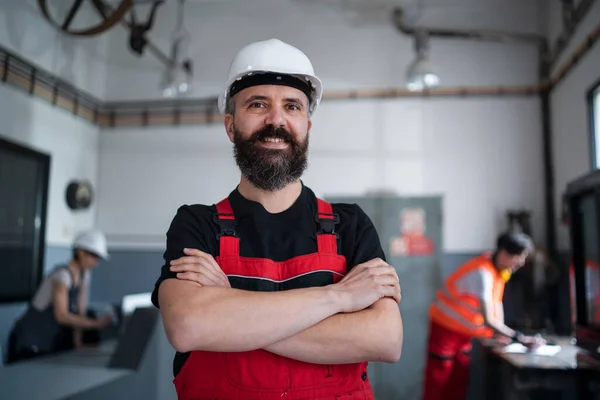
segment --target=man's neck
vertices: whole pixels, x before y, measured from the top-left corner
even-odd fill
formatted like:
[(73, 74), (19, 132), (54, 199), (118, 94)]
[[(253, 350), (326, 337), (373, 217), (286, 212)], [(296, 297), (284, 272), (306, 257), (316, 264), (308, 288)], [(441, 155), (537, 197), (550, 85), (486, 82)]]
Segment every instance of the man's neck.
[(82, 270), (82, 269), (76, 260), (72, 259), (68, 264), (67, 266), (73, 273), (77, 274), (81, 274)]
[(491, 260), (493, 264), (497, 271), (500, 271), (501, 269), (498, 264), (497, 261), (498, 252), (496, 250), (491, 256)]
[(241, 195), (246, 199), (260, 203), (268, 212), (273, 214), (282, 212), (291, 207), (301, 194), (302, 188), (302, 183), (298, 180), (289, 184), (282, 189), (277, 191), (266, 191), (256, 188), (253, 184), (243, 177), (242, 176), (238, 189)]

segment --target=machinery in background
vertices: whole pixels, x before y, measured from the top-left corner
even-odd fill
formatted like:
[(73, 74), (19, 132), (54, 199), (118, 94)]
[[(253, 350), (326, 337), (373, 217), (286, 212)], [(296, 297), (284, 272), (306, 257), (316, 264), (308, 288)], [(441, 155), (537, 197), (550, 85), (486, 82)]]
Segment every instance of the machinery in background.
[[(570, 261), (571, 279), (565, 279), (561, 280), (563, 292), (570, 294), (570, 298), (573, 303), (568, 314), (573, 314), (569, 320), (573, 322), (578, 346), (588, 351), (591, 356), (600, 360), (600, 270), (598, 266), (600, 262), (600, 171), (596, 170), (568, 183), (565, 195), (566, 207), (568, 211), (568, 220), (571, 254)], [(572, 282), (573, 292), (568, 288)]]
[[(37, 0), (38, 6), (47, 21), (65, 35), (79, 37), (92, 37), (106, 32), (115, 26), (121, 25), (129, 31), (128, 47), (135, 56), (142, 57), (147, 50), (165, 66), (159, 85), (164, 97), (178, 97), (190, 92), (193, 78), (193, 65), (190, 53), (190, 36), (184, 25), (184, 6), (185, 0), (178, 0), (177, 19), (177, 24), (172, 36), (168, 55), (161, 51), (148, 37), (155, 21), (158, 7), (163, 4), (164, 0), (121, 0), (117, 1), (97, 0)], [(140, 19), (135, 7), (150, 4), (150, 10), (146, 19)]]

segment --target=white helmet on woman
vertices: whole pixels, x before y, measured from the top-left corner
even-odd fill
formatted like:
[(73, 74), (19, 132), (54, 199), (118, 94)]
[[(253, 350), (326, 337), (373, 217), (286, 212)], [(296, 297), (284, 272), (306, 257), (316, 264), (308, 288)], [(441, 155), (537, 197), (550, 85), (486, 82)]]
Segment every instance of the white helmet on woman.
[(109, 260), (109, 255), (107, 249), (107, 243), (105, 235), (100, 231), (95, 229), (91, 229), (82, 232), (78, 234), (73, 243), (73, 249), (81, 249), (93, 253), (105, 260)]
[(229, 96), (238, 92), (244, 88), (261, 84), (277, 84), (295, 87), (307, 94), (310, 102), (309, 115), (311, 115), (321, 100), (322, 94), (322, 84), (319, 78), (315, 75), (313, 67), (307, 56), (298, 49), (277, 39), (268, 40), (255, 42), (247, 45), (238, 52), (231, 65), (227, 81), (218, 98), (218, 108), (221, 113), (225, 113), (226, 104)]

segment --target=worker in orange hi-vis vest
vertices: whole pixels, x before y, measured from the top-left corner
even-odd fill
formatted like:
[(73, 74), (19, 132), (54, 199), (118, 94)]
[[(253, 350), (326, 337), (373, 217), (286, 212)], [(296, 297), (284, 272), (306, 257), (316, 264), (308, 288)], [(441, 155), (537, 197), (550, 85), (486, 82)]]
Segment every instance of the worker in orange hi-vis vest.
[[(600, 326), (600, 266), (597, 262), (588, 259), (585, 263), (585, 279), (586, 301), (588, 304), (588, 321), (592, 324)], [(570, 292), (571, 314), (571, 319), (574, 324), (576, 321), (576, 292), (575, 283), (574, 266), (570, 264), (569, 272)]]
[(499, 335), (530, 346), (540, 345), (544, 343), (543, 339), (524, 335), (504, 325), (504, 319), (502, 301), (505, 284), (513, 273), (524, 265), (527, 258), (533, 249), (533, 244), (530, 237), (520, 232), (507, 232), (498, 237), (495, 251), (483, 254), (470, 260), (461, 266), (446, 279), (442, 288), (437, 292), (435, 300), (430, 309), (430, 322), (426, 374), (424, 384), (424, 400), (432, 400), (445, 399), (460, 400), (465, 398), (468, 386), (471, 343), (474, 337), (488, 338)]

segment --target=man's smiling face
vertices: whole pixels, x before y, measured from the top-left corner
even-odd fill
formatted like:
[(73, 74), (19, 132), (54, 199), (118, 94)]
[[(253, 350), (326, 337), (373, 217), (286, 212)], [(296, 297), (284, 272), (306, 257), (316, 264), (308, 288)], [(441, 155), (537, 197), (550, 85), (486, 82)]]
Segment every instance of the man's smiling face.
[(308, 116), (308, 97), (301, 91), (292, 87), (277, 85), (260, 85), (244, 89), (235, 95), (235, 114), (226, 114), (225, 125), (230, 139), (234, 144), (234, 150), (236, 161), (243, 175), (259, 189), (270, 191), (279, 190), (300, 177), (307, 166), (308, 141), (311, 122)]

